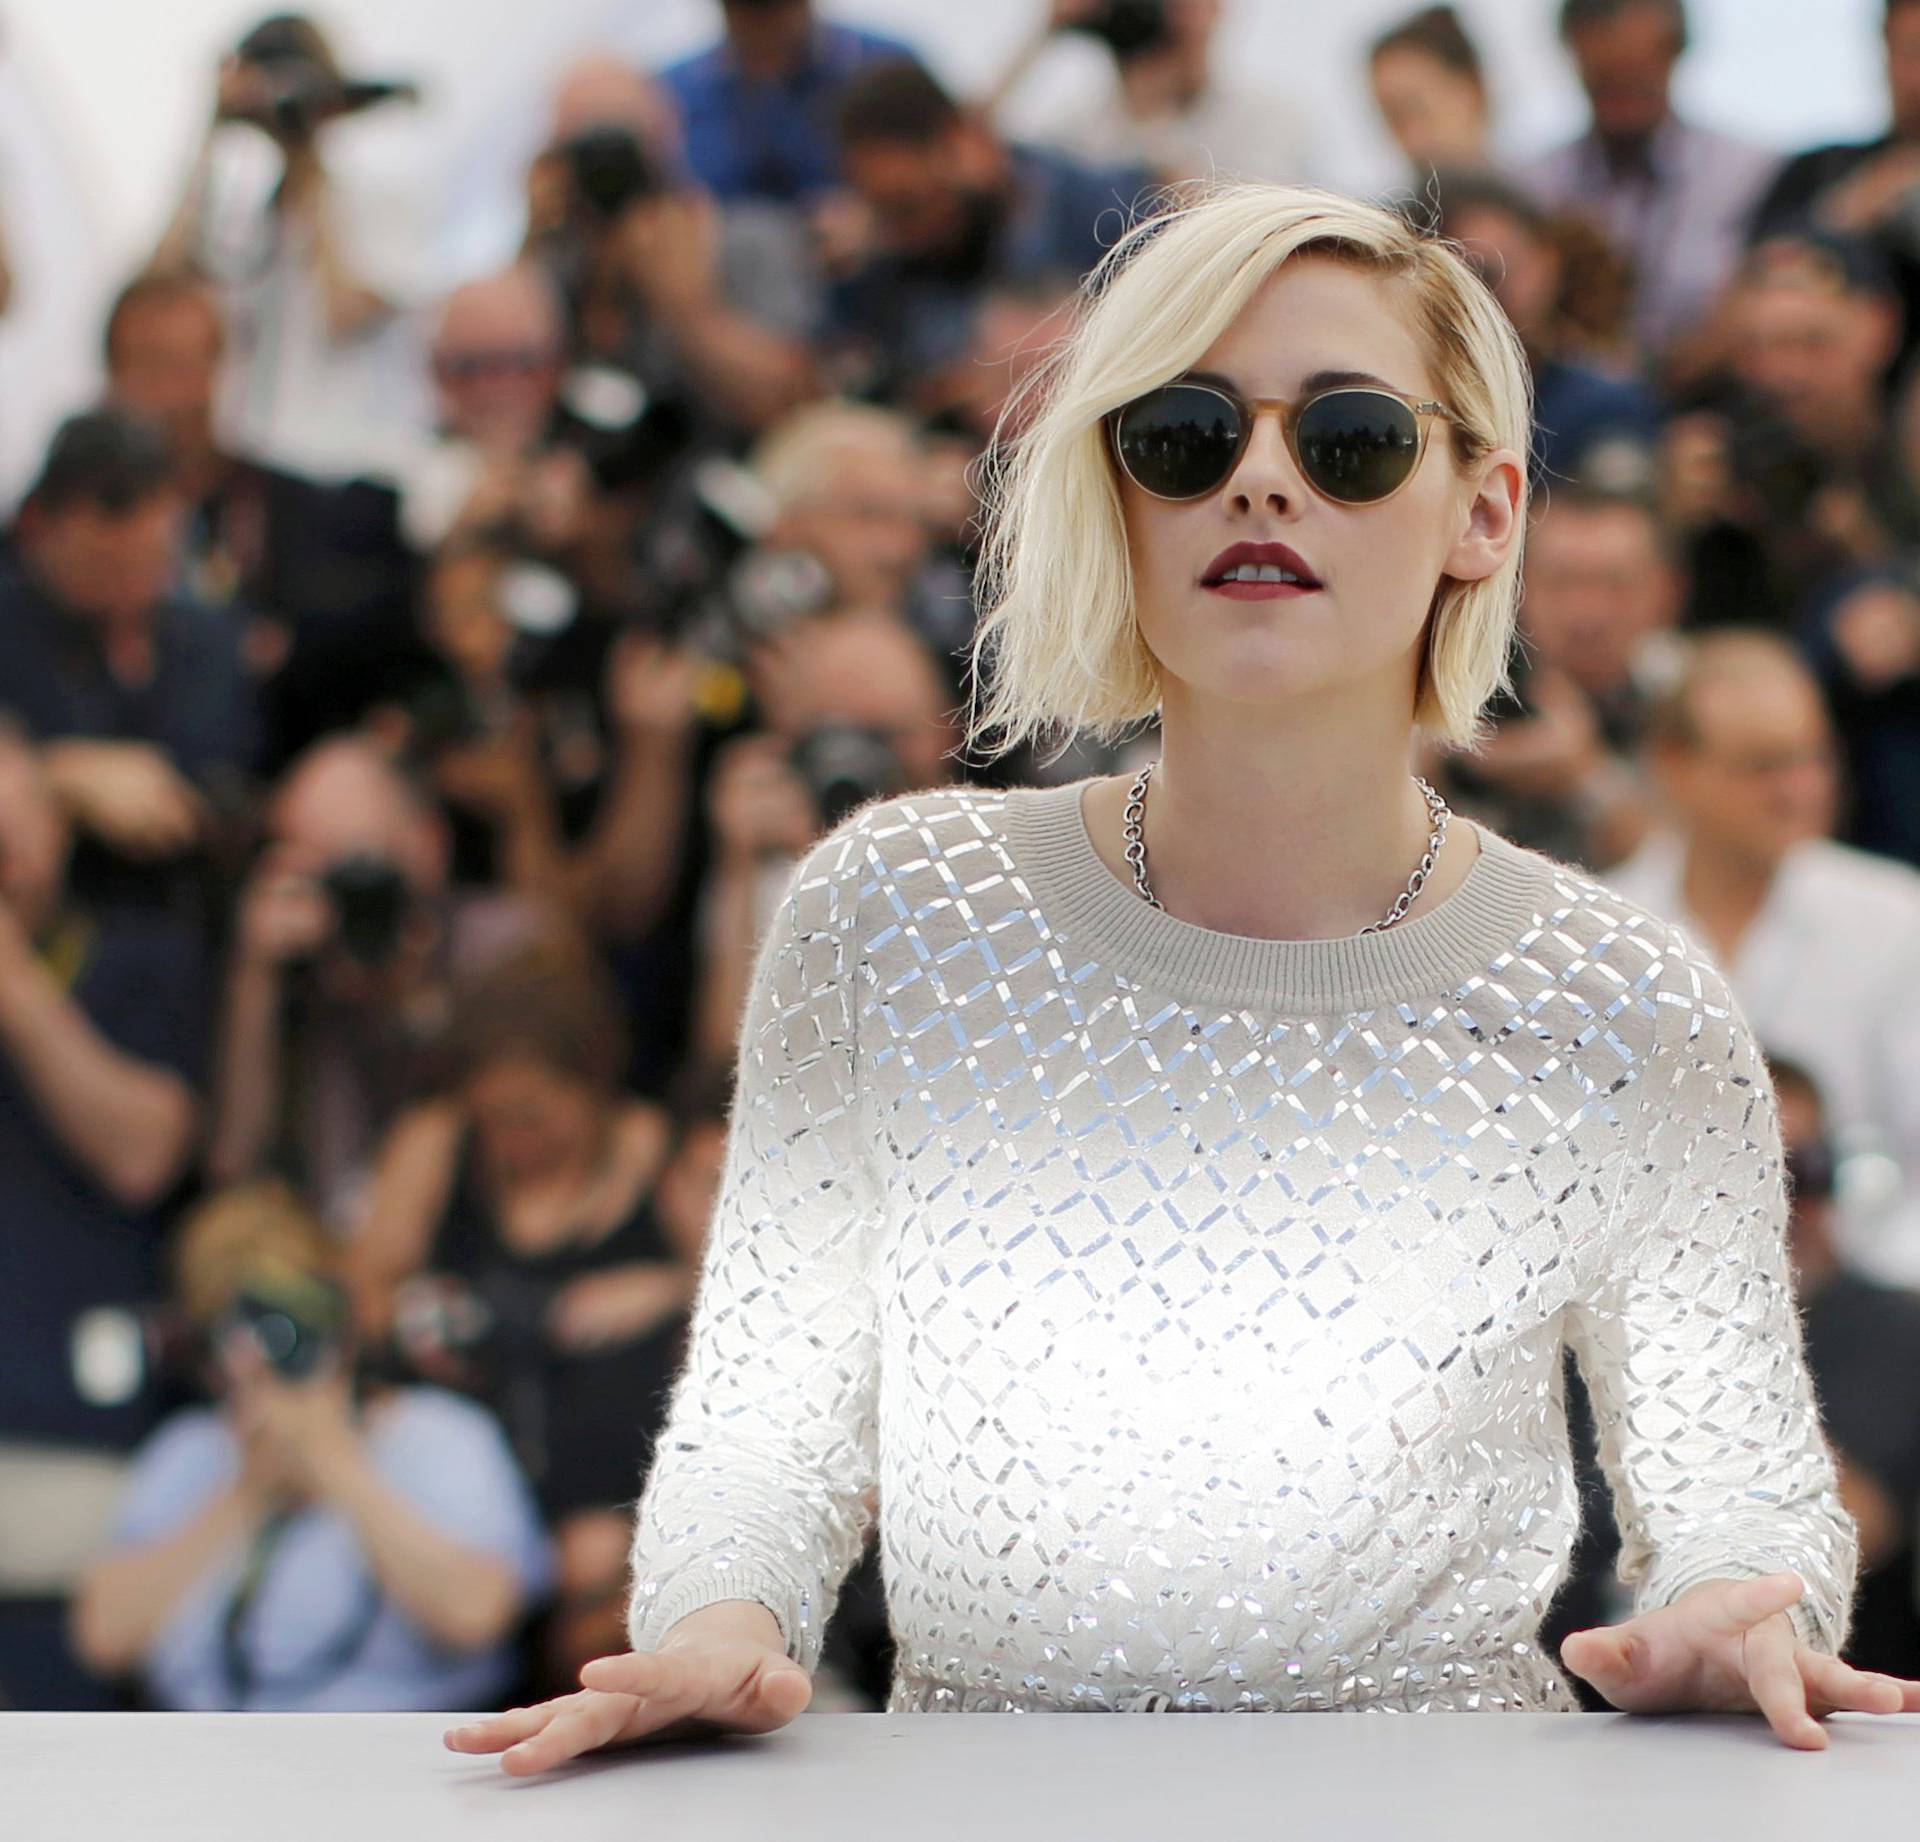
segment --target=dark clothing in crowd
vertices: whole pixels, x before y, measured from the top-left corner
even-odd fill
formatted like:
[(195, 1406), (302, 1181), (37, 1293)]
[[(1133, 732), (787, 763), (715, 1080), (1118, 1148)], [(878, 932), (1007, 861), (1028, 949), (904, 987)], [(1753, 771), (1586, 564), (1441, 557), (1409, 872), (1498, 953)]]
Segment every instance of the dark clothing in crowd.
[(679, 106), (687, 163), (700, 182), (724, 201), (759, 198), (795, 204), (836, 185), (840, 170), (830, 113), (840, 87), (867, 63), (916, 55), (910, 46), (882, 34), (818, 19), (804, 61), (776, 82), (758, 82), (746, 77), (726, 39), (665, 68), (658, 75)]
[(1841, 579), (1817, 597), (1796, 637), (1823, 685), (1844, 762), (1848, 796), (1836, 835), (1857, 848), (1878, 852), (1920, 867), (1920, 675), (1910, 674), (1885, 685), (1869, 686), (1857, 681), (1835, 642), (1831, 624), (1851, 594), (1881, 578), (1867, 572)]
[[(255, 692), (243, 669), (234, 617), (187, 598), (170, 599), (154, 611), (154, 670), (147, 684), (126, 685), (111, 671), (94, 627), (55, 601), (24, 564), (0, 565), (0, 708), (10, 711), (36, 741), (80, 740), (146, 744), (155, 748), (221, 812), (231, 812), (249, 794), (261, 738)], [(191, 865), (130, 860), (83, 834), (76, 843), (71, 875), (77, 895), (102, 907), (165, 906), (210, 927)]]
[(196, 508), (187, 543), (187, 574), (194, 596), (211, 608), (232, 609), (235, 620), (259, 616), (287, 629), (288, 655), (261, 691), (261, 770), (271, 775), (316, 738), (357, 721), (384, 686), (423, 654), (412, 617), (419, 564), (400, 536), (397, 493), (374, 481), (323, 483), (250, 460), (230, 464), (216, 493)]
[(1660, 408), (1648, 388), (1636, 379), (1613, 376), (1577, 363), (1551, 358), (1537, 368), (1534, 379), (1536, 396), (1533, 456), (1535, 485), (1576, 476), (1593, 448), (1602, 441), (1622, 437), (1640, 444), (1651, 444), (1658, 436)]
[(252, 772), (258, 747), (258, 726), (253, 696), (241, 663), (235, 621), (227, 614), (180, 596), (154, 610), (155, 664), (149, 683), (131, 687), (114, 677), (92, 624), (60, 605), (24, 566), (0, 568), (0, 699), (39, 741), (71, 739), (142, 742), (156, 746), (186, 778), (204, 787), (226, 774)]
[(1920, 1298), (1840, 1270), (1802, 1303), (1808, 1354), (1828, 1435), (1846, 1458), (1859, 1464), (1887, 1494), (1900, 1518), (1903, 1535), (1895, 1551), (1875, 1567), (1862, 1569), (1847, 1660), (1859, 1668), (1920, 1678), (1920, 1412)]
[(487, 1348), (485, 1399), (498, 1416), (550, 1523), (577, 1511), (628, 1504), (638, 1496), (665, 1410), (667, 1393), (683, 1356), (688, 1313), (678, 1311), (645, 1337), (589, 1351), (561, 1351), (545, 1335), (539, 1315), (558, 1290), (576, 1278), (627, 1263), (672, 1261), (678, 1256), (657, 1215), (653, 1191), (642, 1193), (609, 1232), (592, 1241), (571, 1240), (539, 1254), (517, 1250), (508, 1242), (483, 1187), (470, 1135), (461, 1152), (456, 1181), (431, 1243), (428, 1269), (462, 1278), (493, 1302), (505, 1335)]
[[(73, 1343), (76, 1321), (91, 1308), (152, 1305), (166, 1292), (160, 1254), (166, 1211), (129, 1209), (106, 1194), (60, 1145), (10, 1063), (0, 1055), (0, 1323), (0, 1434), (128, 1451), (153, 1427), (160, 1398), (150, 1377), (124, 1399), (92, 1401), (77, 1386)], [(58, 931), (46, 957), (90, 1022), (115, 1048), (199, 1087), (203, 1079), (210, 984), (200, 946), (186, 931), (153, 914), (112, 918), (77, 915)], [(118, 1369), (94, 1345), (105, 1394), (119, 1388)]]

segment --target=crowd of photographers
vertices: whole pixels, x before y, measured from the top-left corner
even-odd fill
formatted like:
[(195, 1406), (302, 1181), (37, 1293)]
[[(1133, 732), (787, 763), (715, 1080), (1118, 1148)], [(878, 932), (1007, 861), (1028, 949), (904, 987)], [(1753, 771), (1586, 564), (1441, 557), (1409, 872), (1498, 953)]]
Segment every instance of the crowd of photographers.
[[(102, 390), (58, 428), (0, 546), (0, 1706), (473, 1709), (567, 1691), (582, 1660), (622, 1646), (626, 1534), (684, 1337), (727, 1130), (734, 1035), (760, 933), (799, 852), (858, 803), (943, 782), (1065, 779), (1136, 765), (1155, 739), (977, 764), (959, 753), (982, 462), (1025, 374), (1137, 200), (1209, 170), (1321, 180), (1311, 82), (1222, 68), (1219, 0), (1053, 0), (991, 94), (957, 98), (905, 46), (791, 0), (723, 0), (715, 44), (661, 72), (595, 56), (551, 83), (515, 260), (423, 301), (396, 240), (328, 166), (332, 125), (410, 91), (348, 74), (310, 20), (265, 19), (221, 62), (206, 139), (158, 247), (102, 313)], [(1391, 202), (1479, 263), (1527, 344), (1540, 407), (1522, 643), (1487, 746), (1420, 762), (1453, 804), (1684, 922), (1724, 962), (1774, 1060), (1793, 1180), (1792, 1252), (1817, 1379), (1868, 1559), (1852, 1659), (1920, 1674), (1920, 371), (1920, 0), (1887, 0), (1888, 133), (1784, 159), (1677, 114), (1670, 89), (1688, 27), (1682, 0), (1564, 0), (1561, 38), (1591, 102), (1591, 126), (1522, 172), (1503, 167), (1481, 56), (1451, 7), (1413, 13), (1369, 49), (1373, 97), (1408, 166)], [(1005, 132), (1006, 101), (1065, 32), (1106, 47), (1114, 93), (1042, 143)], [(873, 1549), (843, 1594), (813, 1706), (880, 1706), (891, 1666)], [(1620, 1614), (1604, 1488), (1570, 1374), (1589, 1523), (1558, 1629)]]

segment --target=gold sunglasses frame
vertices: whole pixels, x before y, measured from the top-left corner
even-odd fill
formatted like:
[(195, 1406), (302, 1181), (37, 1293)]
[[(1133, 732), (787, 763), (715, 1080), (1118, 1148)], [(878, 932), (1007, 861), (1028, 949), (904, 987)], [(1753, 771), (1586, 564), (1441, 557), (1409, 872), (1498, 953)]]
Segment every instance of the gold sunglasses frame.
[[(1244, 398), (1222, 385), (1177, 377), (1109, 411), (1105, 417), (1112, 456), (1127, 479), (1149, 496), (1168, 503), (1190, 503), (1210, 495), (1233, 477), (1252, 437), (1260, 413), (1277, 413), (1288, 452), (1307, 487), (1330, 504), (1346, 507), (1368, 507), (1386, 504), (1409, 486), (1424, 460), (1434, 420), (1457, 421), (1445, 404), (1380, 385), (1338, 384), (1300, 398)], [(1388, 493), (1368, 499), (1342, 499), (1325, 491), (1313, 479), (1299, 453), (1296, 432), (1299, 419), (1308, 409), (1326, 398), (1343, 395), (1386, 397), (1403, 404), (1415, 417), (1419, 444), (1405, 478)], [(1211, 394), (1228, 404), (1238, 415), (1241, 430), (1228, 462), (1217, 480), (1193, 494), (1177, 495), (1158, 492), (1142, 483), (1127, 465), (1120, 448), (1119, 429), (1123, 414), (1145, 398), (1176, 387)]]

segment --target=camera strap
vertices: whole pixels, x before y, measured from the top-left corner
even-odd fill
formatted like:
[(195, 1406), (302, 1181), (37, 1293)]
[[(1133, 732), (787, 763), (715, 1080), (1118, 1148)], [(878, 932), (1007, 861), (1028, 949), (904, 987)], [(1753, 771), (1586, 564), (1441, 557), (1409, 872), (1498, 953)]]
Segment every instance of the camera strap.
[(243, 1708), (256, 1688), (265, 1687), (281, 1692), (315, 1687), (341, 1672), (363, 1648), (378, 1617), (384, 1595), (370, 1569), (363, 1574), (358, 1598), (346, 1624), (322, 1650), (297, 1670), (268, 1680), (259, 1673), (246, 1649), (243, 1628), (274, 1557), (294, 1519), (294, 1512), (284, 1506), (274, 1510), (256, 1532), (240, 1576), (223, 1612), (221, 1623), (221, 1660), (233, 1706)]

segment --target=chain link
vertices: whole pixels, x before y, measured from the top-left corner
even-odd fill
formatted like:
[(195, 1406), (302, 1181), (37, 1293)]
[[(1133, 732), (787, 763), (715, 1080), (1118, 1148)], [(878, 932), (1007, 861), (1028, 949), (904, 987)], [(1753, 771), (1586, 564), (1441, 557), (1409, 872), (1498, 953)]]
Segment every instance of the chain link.
[[(1383, 918), (1360, 929), (1361, 933), (1380, 931), (1404, 917), (1436, 864), (1451, 812), (1443, 797), (1422, 776), (1414, 775), (1414, 781), (1426, 799), (1435, 822), (1426, 851), (1407, 884)], [(1136, 886), (1143, 898), (1154, 907), (1165, 910), (1148, 883), (1145, 866), (1146, 852), (1142, 824), (1147, 783), (1158, 761), (1146, 762), (1132, 785), (1124, 813), (1126, 845), (1124, 855), (1133, 868)]]

